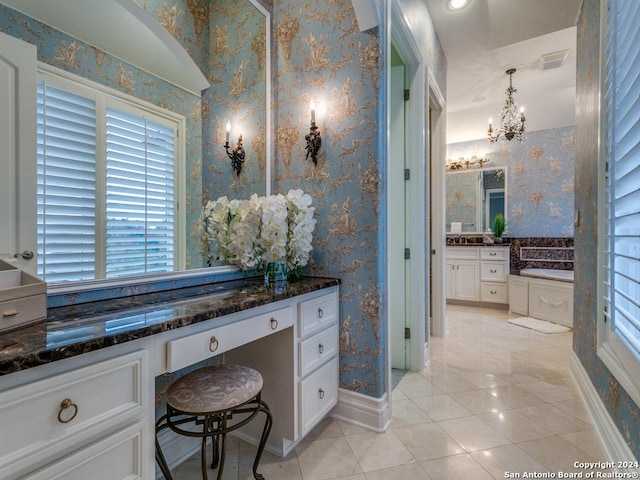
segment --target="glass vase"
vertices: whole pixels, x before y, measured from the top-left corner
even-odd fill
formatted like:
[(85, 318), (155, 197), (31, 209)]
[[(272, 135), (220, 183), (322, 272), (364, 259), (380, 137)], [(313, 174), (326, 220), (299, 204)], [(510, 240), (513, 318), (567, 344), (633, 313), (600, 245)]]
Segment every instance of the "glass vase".
[(269, 262), (266, 266), (264, 276), (264, 285), (274, 289), (274, 293), (285, 293), (287, 284), (287, 270), (285, 262)]

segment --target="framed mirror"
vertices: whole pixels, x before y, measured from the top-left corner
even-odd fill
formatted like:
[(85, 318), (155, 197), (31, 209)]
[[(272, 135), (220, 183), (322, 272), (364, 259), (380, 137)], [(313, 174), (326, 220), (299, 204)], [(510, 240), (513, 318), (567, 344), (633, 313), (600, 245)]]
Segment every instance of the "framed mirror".
[[(252, 193), (269, 194), (272, 152), (271, 85), (271, 12), (258, 0), (212, 0), (210, 9), (204, 17), (200, 11), (181, 12), (179, 29), (170, 32), (172, 11), (161, 9), (146, 12), (132, 0), (107, 0), (87, 4), (87, 9), (78, 9), (73, 0), (57, 0), (43, 3), (36, 0), (1, 0), (0, 4), (8, 5), (3, 31), (37, 46), (40, 60), (59, 69), (115, 89), (184, 117), (186, 126), (178, 135), (186, 139), (186, 163), (175, 175), (186, 180), (186, 201), (180, 201), (176, 211), (176, 224), (182, 224), (180, 236), (176, 236), (175, 264), (167, 275), (174, 277), (187, 273), (182, 270), (202, 268), (203, 264), (194, 233), (203, 199), (225, 195), (235, 198), (247, 197)], [(228, 117), (241, 128), (247, 152), (243, 179), (233, 178), (233, 170), (224, 150), (224, 135), (217, 127)], [(183, 63), (183, 72), (174, 79), (136, 61), (144, 57), (167, 59), (174, 57)], [(226, 15), (220, 29), (228, 33), (217, 43), (235, 62), (233, 71), (226, 75), (225, 61), (216, 57), (216, 45), (209, 42), (211, 30), (216, 28), (218, 8), (223, 8)], [(130, 30), (155, 34), (159, 41), (150, 52), (136, 53), (132, 45), (144, 46), (147, 42), (131, 40), (131, 35), (121, 35), (115, 26), (125, 23)], [(148, 280), (149, 275), (118, 277), (119, 284)], [(98, 6), (105, 11), (117, 10), (112, 23), (103, 15), (91, 13)], [(118, 55), (118, 43), (110, 40), (126, 38), (124, 54)], [(112, 281), (90, 280), (82, 283), (97, 288)], [(64, 22), (92, 27), (75, 33)], [(219, 86), (221, 105), (208, 104), (208, 98), (215, 96)], [(158, 68), (165, 67), (169, 62), (163, 60)], [(78, 289), (78, 283), (74, 282), (67, 286)], [(157, 27), (167, 23), (166, 30)], [(157, 278), (164, 274), (150, 274)]]
[[(205, 201), (226, 195), (230, 198), (249, 198), (251, 194), (266, 195), (270, 194), (270, 161), (272, 157), (271, 80), (271, 23), (270, 12), (257, 0), (212, 0), (210, 9), (211, 73), (211, 86), (203, 95), (204, 112), (203, 163), (203, 196)], [(229, 158), (223, 146), (228, 138), (230, 149), (237, 145), (241, 136), (245, 157), (240, 173), (234, 172)]]
[(482, 233), (492, 228), (493, 222), (497, 213), (502, 213), (507, 221), (507, 199), (508, 195), (507, 178), (507, 167), (490, 167), (481, 169), (448, 171), (446, 175), (446, 231), (451, 233), (451, 222), (460, 222), (462, 233)]

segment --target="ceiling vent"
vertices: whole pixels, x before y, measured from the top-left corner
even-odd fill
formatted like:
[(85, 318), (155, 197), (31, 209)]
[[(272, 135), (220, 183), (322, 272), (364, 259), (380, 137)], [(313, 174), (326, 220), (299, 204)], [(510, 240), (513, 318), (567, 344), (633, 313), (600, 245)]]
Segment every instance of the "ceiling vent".
[(569, 53), (569, 49), (561, 51), (545, 54), (540, 57), (541, 70), (547, 70), (557, 68), (563, 65)]

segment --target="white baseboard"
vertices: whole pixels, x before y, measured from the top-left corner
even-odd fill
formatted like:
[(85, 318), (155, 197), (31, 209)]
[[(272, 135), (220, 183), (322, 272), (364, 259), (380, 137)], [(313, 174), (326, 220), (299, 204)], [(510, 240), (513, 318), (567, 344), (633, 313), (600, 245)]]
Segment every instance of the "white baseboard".
[(634, 459), (634, 455), (606, 409), (582, 364), (576, 354), (572, 351), (570, 367), (570, 374), (576, 384), (582, 400), (591, 419), (595, 431), (599, 438), (601, 446), (606, 455), (606, 460), (615, 462), (622, 461), (628, 462)]
[(331, 413), (331, 417), (379, 433), (385, 432), (390, 424), (388, 393), (379, 399), (344, 389), (339, 389), (338, 394), (338, 402)]

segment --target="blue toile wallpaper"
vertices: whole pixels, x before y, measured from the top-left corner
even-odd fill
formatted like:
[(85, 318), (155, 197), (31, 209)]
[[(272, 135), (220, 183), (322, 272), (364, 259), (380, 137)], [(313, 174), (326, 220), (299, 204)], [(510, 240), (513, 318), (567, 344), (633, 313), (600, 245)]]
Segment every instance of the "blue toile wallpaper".
[[(456, 160), (460, 158), (487, 157), (491, 160), (485, 166), (491, 168), (507, 165), (507, 235), (511, 237), (573, 237), (574, 185), (574, 170), (576, 153), (575, 126), (562, 127), (526, 133), (526, 140), (521, 143), (500, 140), (492, 145), (485, 139), (447, 145), (447, 159)], [(447, 218), (449, 218), (449, 208), (461, 207), (457, 201), (456, 192), (447, 191)]]
[(598, 262), (596, 253), (598, 248), (598, 179), (599, 139), (598, 135), (600, 108), (600, 69), (599, 60), (600, 44), (600, 0), (584, 0), (577, 26), (577, 85), (576, 140), (577, 149), (575, 174), (576, 196), (575, 208), (581, 212), (581, 224), (576, 229), (575, 239), (574, 326), (574, 350), (596, 389), (600, 398), (623, 437), (629, 445), (636, 459), (640, 459), (640, 408), (630, 397), (599, 358), (597, 352), (597, 333), (598, 317), (597, 304), (598, 286), (597, 282)]

